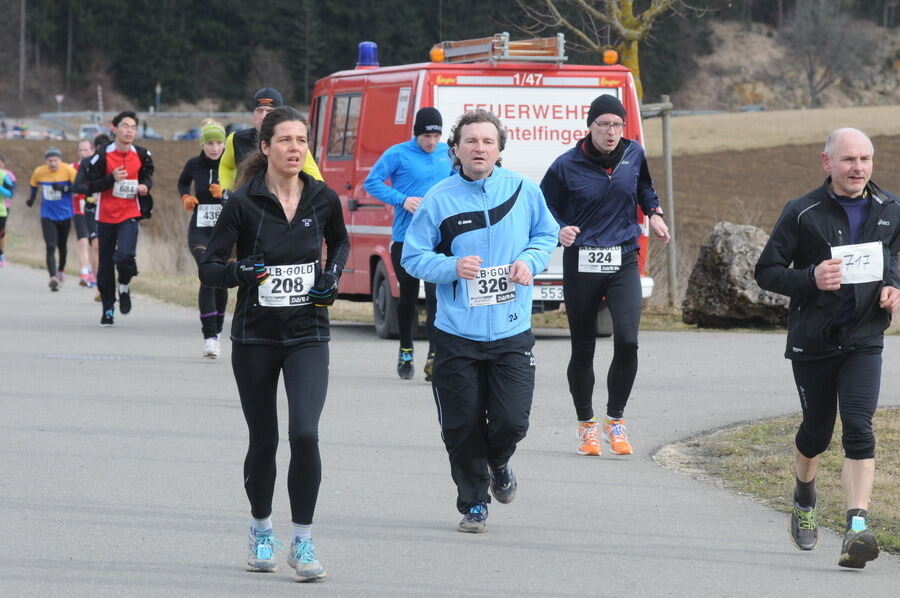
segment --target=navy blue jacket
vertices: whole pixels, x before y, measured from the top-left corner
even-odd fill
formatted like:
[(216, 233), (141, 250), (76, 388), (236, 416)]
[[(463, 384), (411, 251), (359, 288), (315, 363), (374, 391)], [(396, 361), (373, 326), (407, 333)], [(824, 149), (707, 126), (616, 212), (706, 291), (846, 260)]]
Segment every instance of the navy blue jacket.
[(574, 246), (604, 247), (619, 246), (625, 251), (636, 249), (641, 229), (636, 216), (638, 204), (646, 215), (659, 207), (659, 199), (653, 187), (643, 148), (635, 141), (622, 138), (621, 143), (626, 144), (622, 158), (610, 174), (584, 154), (582, 144), (591, 142), (588, 135), (574, 147), (557, 158), (547, 171), (540, 185), (550, 210), (560, 226), (578, 226), (581, 230), (574, 242)]

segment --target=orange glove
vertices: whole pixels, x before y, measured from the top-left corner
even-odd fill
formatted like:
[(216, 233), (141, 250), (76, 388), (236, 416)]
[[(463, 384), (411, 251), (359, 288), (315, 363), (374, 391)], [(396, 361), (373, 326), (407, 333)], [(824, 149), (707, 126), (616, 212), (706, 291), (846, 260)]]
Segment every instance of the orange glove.
[(185, 212), (186, 211), (193, 211), (194, 207), (199, 204), (199, 200), (195, 197), (187, 194), (183, 194), (182, 199)]
[(214, 183), (209, 185), (209, 191), (213, 198), (220, 199), (223, 197), (223, 190), (221, 185)]

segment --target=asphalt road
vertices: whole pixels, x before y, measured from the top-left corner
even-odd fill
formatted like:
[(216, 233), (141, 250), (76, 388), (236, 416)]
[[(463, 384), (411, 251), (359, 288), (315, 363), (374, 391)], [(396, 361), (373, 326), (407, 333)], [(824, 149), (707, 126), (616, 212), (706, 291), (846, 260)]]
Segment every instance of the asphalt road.
[[(70, 279), (59, 293), (49, 293), (44, 272), (10, 265), (0, 272), (0, 596), (466, 596), (514, 597), (613, 596), (898, 596), (900, 560), (884, 555), (861, 572), (836, 567), (841, 539), (825, 531), (815, 552), (801, 553), (788, 540), (786, 515), (658, 466), (650, 456), (664, 444), (726, 424), (796, 411), (797, 404), (780, 334), (642, 332), (639, 375), (627, 414), (636, 455), (583, 458), (574, 453), (574, 416), (564, 379), (569, 343), (562, 331), (540, 331), (535, 351), (538, 371), (531, 430), (511, 463), (519, 479), (519, 493), (513, 505), (491, 504), (488, 534), (456, 533), (455, 496), (428, 383), (420, 376), (404, 382), (394, 373), (395, 343), (377, 339), (368, 326), (337, 325), (333, 332), (330, 391), (320, 430), (324, 472), (314, 533), (319, 555), (330, 576), (326, 584), (295, 584), (286, 565), (273, 575), (245, 573), (248, 508), (240, 477), (247, 436), (231, 372), (228, 342), (219, 361), (200, 359), (201, 337), (197, 312), (136, 296), (132, 315), (118, 316), (114, 328), (99, 328), (100, 306)], [(274, 512), (275, 529), (286, 541), (291, 523), (284, 480), (289, 450), (284, 416)], [(900, 384), (885, 368), (881, 404), (900, 404)], [(900, 337), (887, 338), (886, 360), (900, 360)], [(600, 340), (596, 359), (606, 367), (612, 343)]]

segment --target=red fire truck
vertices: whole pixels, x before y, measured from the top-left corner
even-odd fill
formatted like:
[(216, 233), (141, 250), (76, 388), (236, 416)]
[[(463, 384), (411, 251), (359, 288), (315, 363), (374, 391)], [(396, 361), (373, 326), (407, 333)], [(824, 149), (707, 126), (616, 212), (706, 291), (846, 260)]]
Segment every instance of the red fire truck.
[[(391, 228), (394, 208), (375, 200), (362, 186), (372, 166), (388, 147), (411, 139), (415, 111), (424, 106), (435, 106), (443, 116), (445, 141), (455, 120), (466, 111), (482, 107), (495, 113), (507, 129), (507, 142), (502, 165), (540, 182), (551, 162), (587, 133), (586, 119), (591, 101), (602, 92), (617, 96), (628, 111), (624, 136), (644, 142), (639, 106), (631, 71), (619, 65), (566, 65), (564, 36), (512, 42), (506, 33), (487, 38), (436, 44), (430, 53), (431, 62), (379, 68), (374, 43), (360, 43), (360, 59), (356, 69), (337, 72), (316, 82), (310, 110), (310, 145), (327, 183), (340, 194), (352, 249), (340, 285), (340, 297), (355, 301), (372, 301), (376, 332), (384, 339), (396, 335), (396, 305), (399, 289), (390, 259)], [(534, 311), (557, 309), (563, 300), (561, 250), (556, 251), (546, 271), (535, 277)], [(643, 214), (638, 210), (638, 217), (644, 228), (640, 256), (644, 298), (652, 292), (653, 281), (646, 276), (647, 232)], [(600, 312), (598, 332), (605, 336), (612, 333), (607, 309)]]

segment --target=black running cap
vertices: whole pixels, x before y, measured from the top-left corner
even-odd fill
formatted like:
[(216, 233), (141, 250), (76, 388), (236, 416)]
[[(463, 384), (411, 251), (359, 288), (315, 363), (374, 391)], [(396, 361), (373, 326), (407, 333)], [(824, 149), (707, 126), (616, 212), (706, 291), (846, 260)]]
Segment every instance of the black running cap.
[(275, 88), (262, 88), (255, 93), (251, 102), (251, 111), (256, 109), (257, 107), (266, 106), (274, 108), (279, 107), (284, 105), (283, 97)]

